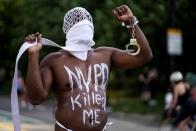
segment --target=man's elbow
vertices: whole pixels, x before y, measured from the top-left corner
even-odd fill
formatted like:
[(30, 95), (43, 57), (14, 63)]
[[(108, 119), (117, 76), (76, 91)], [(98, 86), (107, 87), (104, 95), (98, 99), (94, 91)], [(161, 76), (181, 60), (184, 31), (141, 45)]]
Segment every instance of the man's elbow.
[(34, 100), (30, 99), (30, 103), (33, 105), (39, 105), (43, 103), (43, 101), (38, 100)]
[(154, 57), (152, 52), (150, 52), (146, 57), (147, 62), (151, 61), (153, 58)]
[(151, 52), (148, 53), (143, 55), (142, 60), (144, 63), (144, 64), (152, 60), (153, 58), (153, 53)]
[(29, 97), (29, 100), (32, 105), (38, 105), (42, 104), (45, 100), (46, 98), (42, 96), (38, 96), (35, 98)]

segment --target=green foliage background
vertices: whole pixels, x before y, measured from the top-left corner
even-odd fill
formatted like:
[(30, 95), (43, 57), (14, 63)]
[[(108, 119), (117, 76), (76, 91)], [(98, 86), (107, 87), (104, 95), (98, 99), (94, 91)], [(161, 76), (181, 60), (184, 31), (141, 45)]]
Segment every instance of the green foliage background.
[[(70, 9), (74, 7), (79, 6), (86, 8), (91, 13), (93, 17), (95, 28), (95, 37), (96, 47), (101, 46), (112, 46), (118, 48), (124, 49), (125, 44), (128, 43), (130, 37), (126, 29), (122, 27), (120, 23), (113, 18), (112, 14), (112, 10), (117, 6), (124, 4), (128, 5), (132, 10), (134, 14), (139, 20), (139, 25), (144, 32), (153, 50), (154, 60), (147, 65), (158, 67), (160, 74), (160, 81), (165, 81), (169, 69), (168, 65), (170, 64), (169, 57), (166, 52), (166, 31), (167, 27), (171, 26), (170, 11), (170, 7), (169, 0), (0, 0), (0, 67), (4, 69), (4, 81), (10, 88), (11, 81), (13, 74), (16, 55), (22, 43), (25, 36), (38, 31), (42, 33), (43, 37), (51, 39), (59, 44), (64, 45), (65, 39), (65, 35), (62, 31), (62, 26), (64, 14)], [(176, 3), (176, 22), (175, 26), (181, 28), (188, 39), (189, 31), (193, 27), (195, 16), (195, 9), (193, 6), (194, 0), (178, 0)], [(142, 66), (133, 70), (126, 70), (124, 71), (116, 69), (111, 73), (110, 86), (114, 89), (120, 89), (122, 88), (128, 91), (127, 94), (137, 92), (138, 88), (133, 88), (130, 91), (130, 87), (134, 87), (137, 86), (137, 77), (139, 72), (141, 72)], [(25, 76), (26, 71), (27, 59), (24, 55), (19, 67)], [(45, 47), (42, 51), (42, 57), (43, 57), (52, 50)], [(184, 68), (185, 65), (177, 64), (177, 67)], [(195, 32), (193, 31), (190, 36), (196, 36)], [(194, 70), (192, 66), (190, 66), (190, 70)]]

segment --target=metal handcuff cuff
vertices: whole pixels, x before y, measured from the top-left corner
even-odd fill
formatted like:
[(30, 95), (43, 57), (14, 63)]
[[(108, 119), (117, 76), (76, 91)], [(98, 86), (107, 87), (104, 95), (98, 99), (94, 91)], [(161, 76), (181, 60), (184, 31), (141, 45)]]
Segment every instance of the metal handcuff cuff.
[[(138, 44), (136, 39), (135, 38), (135, 27), (138, 23), (139, 22), (135, 16), (133, 16), (134, 21), (133, 24), (129, 25), (125, 25), (124, 21), (123, 23), (122, 21), (122, 26), (124, 26), (129, 29), (132, 28), (132, 38), (130, 39), (130, 43), (129, 43), (125, 45), (126, 49), (126, 52), (130, 55), (134, 56), (138, 54), (139, 54), (140, 50), (140, 45)], [(137, 51), (133, 53), (132, 54), (131, 49), (128, 48), (131, 46), (136, 46), (137, 47)]]

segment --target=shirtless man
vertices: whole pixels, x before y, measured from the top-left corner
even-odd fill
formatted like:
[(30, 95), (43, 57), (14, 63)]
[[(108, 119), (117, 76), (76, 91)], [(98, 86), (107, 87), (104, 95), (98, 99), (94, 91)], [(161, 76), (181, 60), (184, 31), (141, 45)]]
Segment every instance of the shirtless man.
[[(63, 50), (50, 54), (44, 58), (39, 65), (39, 53), (42, 47), (41, 40), (41, 34), (38, 33), (29, 35), (25, 39), (26, 42), (34, 43), (37, 38), (39, 42), (34, 46), (28, 49), (28, 58), (27, 89), (30, 99), (31, 103), (36, 105), (41, 103), (45, 101), (50, 91), (54, 92), (57, 102), (57, 108), (55, 113), (56, 123), (55, 127), (55, 131), (100, 131), (104, 130), (107, 123), (106, 100), (106, 89), (110, 72), (113, 66), (125, 69), (137, 67), (142, 65), (149, 61), (152, 57), (152, 53), (148, 43), (144, 35), (140, 29), (138, 25), (135, 25), (135, 37), (141, 49), (139, 54), (134, 56), (130, 55), (126, 51), (110, 47), (100, 47), (96, 49), (92, 49), (88, 50), (87, 59), (83, 61), (77, 58), (67, 51)], [(114, 17), (119, 21), (125, 23), (125, 25), (132, 25), (135, 21), (134, 17), (130, 9), (125, 4), (114, 9), (113, 12)], [(74, 17), (80, 18), (80, 12)], [(132, 28), (129, 28), (130, 36), (132, 32)], [(86, 19), (90, 18), (88, 12)], [(67, 27), (63, 27), (67, 29)]]

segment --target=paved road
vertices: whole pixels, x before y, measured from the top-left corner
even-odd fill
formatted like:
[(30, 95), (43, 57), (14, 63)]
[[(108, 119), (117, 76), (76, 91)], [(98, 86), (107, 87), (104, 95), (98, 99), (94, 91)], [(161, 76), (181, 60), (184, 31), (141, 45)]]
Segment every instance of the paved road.
[[(46, 104), (43, 105), (34, 107), (35, 108), (31, 110), (23, 109), (21, 111), (21, 115), (22, 131), (53, 131), (54, 127), (54, 107), (53, 109), (50, 103), (50, 106), (46, 106)], [(145, 117), (130, 116), (121, 114), (115, 115), (111, 114), (108, 120), (113, 122), (113, 125), (109, 126), (107, 130), (108, 131), (157, 131), (158, 129), (158, 122), (155, 121), (153, 117), (149, 117), (143, 116)], [(0, 131), (13, 131), (11, 120), (10, 106), (10, 102), (8, 98), (0, 98)], [(164, 126), (161, 131), (169, 131), (168, 127)]]

